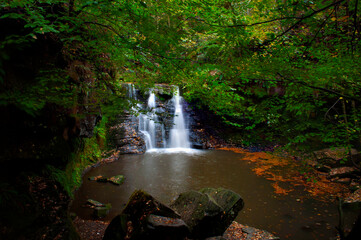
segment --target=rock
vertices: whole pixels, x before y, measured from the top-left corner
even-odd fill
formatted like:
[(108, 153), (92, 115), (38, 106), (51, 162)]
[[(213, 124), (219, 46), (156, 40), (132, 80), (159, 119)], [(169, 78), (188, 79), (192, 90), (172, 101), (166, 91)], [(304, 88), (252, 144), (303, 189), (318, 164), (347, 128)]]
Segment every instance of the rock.
[(105, 206), (95, 207), (94, 209), (94, 213), (93, 213), (95, 217), (99, 218), (103, 218), (107, 216), (108, 215), (111, 208), (111, 204), (106, 204)]
[(107, 179), (107, 181), (116, 185), (119, 185), (123, 183), (125, 178), (123, 175), (117, 175), (112, 177), (111, 177)]
[(329, 173), (329, 177), (332, 178), (338, 177), (341, 178), (345, 177), (349, 177), (356, 173), (357, 171), (357, 169), (353, 167), (340, 167), (338, 168), (333, 168)]
[(351, 178), (337, 178), (333, 179), (330, 181), (334, 182), (346, 184), (349, 184), (351, 182)]
[(193, 145), (191, 147), (195, 149), (204, 149), (204, 148), (203, 144), (199, 143), (195, 143), (197, 142), (191, 144)]
[(181, 217), (170, 208), (156, 200), (152, 196), (145, 192), (140, 190), (136, 190), (131, 196), (128, 203), (120, 215), (116, 216), (111, 222), (105, 231), (104, 240), (108, 240), (123, 239), (126, 235), (128, 239), (150, 239), (146, 237), (153, 233), (149, 231), (148, 224), (149, 226), (148, 219), (151, 214), (163, 217), (166, 217), (176, 219)]
[(105, 207), (105, 204), (104, 204), (92, 199), (88, 199), (87, 201), (87, 205), (88, 204), (94, 207)]
[(242, 230), (243, 232), (247, 234), (246, 240), (260, 239), (269, 240), (279, 240), (279, 238), (274, 236), (268, 232), (266, 231), (257, 229), (249, 226), (243, 225)]
[(216, 189), (212, 188), (205, 188), (200, 190), (200, 192), (206, 194), (218, 204), (221, 208), (223, 213), (222, 220), (222, 221), (224, 229), (225, 231), (228, 227), (237, 216), (239, 211), (244, 208), (244, 202), (242, 198), (236, 193), (230, 190), (225, 189), (221, 188)]
[(104, 177), (100, 175), (98, 176), (89, 177), (88, 180), (92, 181), (105, 182), (107, 181), (107, 178)]
[(234, 221), (233, 222), (223, 235), (224, 239), (233, 239), (252, 240), (256, 239), (261, 240), (279, 240), (279, 238), (268, 232), (263, 230), (258, 229), (245, 225), (243, 225)]
[[(346, 164), (350, 165), (352, 161), (346, 161), (350, 159), (349, 152), (346, 148), (326, 148), (328, 149), (324, 149), (317, 151), (313, 151), (314, 155), (317, 162), (323, 165), (328, 165), (332, 167), (343, 166), (341, 165), (346, 163)], [(351, 156), (352, 160), (356, 161), (360, 161), (360, 156), (357, 150), (355, 149), (351, 149)]]
[(99, 175), (100, 176), (95, 176), (87, 178), (91, 181), (104, 182), (109, 182), (115, 184), (115, 185), (119, 185), (123, 183), (125, 178), (123, 175), (119, 175), (113, 176), (109, 178), (107, 178), (103, 176)]
[(128, 216), (124, 214), (121, 214), (113, 218), (111, 222), (106, 229), (104, 235), (103, 240), (123, 240), (129, 234), (131, 234), (133, 229), (131, 225), (131, 222), (128, 223)]
[(346, 207), (359, 208), (361, 207), (361, 189), (358, 189), (353, 193), (348, 196), (344, 201), (343, 203)]
[(204, 238), (222, 235), (227, 228), (232, 222), (242, 208), (243, 206), (243, 201), (239, 195), (229, 190), (219, 188), (221, 189), (206, 188), (198, 192), (196, 191), (190, 191), (180, 194), (180, 195), (171, 206), (179, 213), (190, 229), (191, 237), (196, 238)]
[(212, 222), (215, 223), (220, 217), (221, 207), (211, 200), (208, 195), (195, 191), (189, 191), (179, 195), (175, 202), (171, 205), (181, 216), (181, 217), (186, 223), (189, 227), (193, 238), (204, 238), (213, 236), (222, 235), (214, 232), (214, 227), (212, 226)]
[(147, 223), (148, 233), (147, 235), (148, 239), (164, 239), (181, 240), (185, 239), (188, 234), (189, 234), (189, 230), (188, 227), (182, 219), (176, 218), (170, 218), (151, 214), (151, 215), (148, 216)]

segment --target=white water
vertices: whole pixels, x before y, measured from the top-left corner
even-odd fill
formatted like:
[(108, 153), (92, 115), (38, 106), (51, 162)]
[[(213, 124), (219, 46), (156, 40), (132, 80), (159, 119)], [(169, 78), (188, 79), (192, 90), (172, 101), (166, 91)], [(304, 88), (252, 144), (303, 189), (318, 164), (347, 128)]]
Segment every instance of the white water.
[(188, 131), (185, 126), (185, 119), (184, 119), (182, 107), (181, 102), (182, 98), (179, 94), (179, 89), (177, 89), (174, 93), (174, 95), (172, 101), (174, 105), (175, 109), (175, 115), (173, 121), (173, 127), (170, 132), (170, 143), (169, 147), (172, 148), (183, 148), (187, 149), (190, 148), (189, 136)]
[[(148, 112), (147, 114), (140, 113), (139, 118), (139, 130), (143, 133), (145, 138), (146, 148), (148, 150), (160, 147), (162, 147), (166, 146), (166, 142), (165, 137), (164, 128), (163, 124), (158, 121), (158, 117), (156, 113), (158, 113), (161, 111), (158, 107), (157, 109), (156, 97), (154, 93), (155, 92), (150, 91), (150, 95), (147, 102), (147, 108), (146, 108)], [(159, 139), (158, 135), (160, 131), (161, 139)]]
[[(179, 89), (177, 88), (174, 93), (171, 103), (173, 104), (175, 110), (173, 120), (173, 126), (169, 134), (168, 145), (167, 143), (164, 124), (159, 121), (157, 113), (162, 113), (163, 109), (158, 107), (157, 106), (157, 99), (155, 94), (152, 90), (150, 91), (146, 106), (147, 114), (142, 113), (137, 110), (142, 108), (142, 104), (137, 104), (137, 107), (132, 109), (134, 113), (139, 114), (138, 119), (138, 125), (139, 131), (143, 134), (146, 146), (147, 152), (160, 152), (164, 153), (179, 152), (193, 152), (194, 150), (190, 148), (189, 134), (185, 122), (182, 103), (183, 98), (179, 95)], [(137, 100), (135, 88), (134, 85), (128, 86), (128, 95), (133, 99)]]

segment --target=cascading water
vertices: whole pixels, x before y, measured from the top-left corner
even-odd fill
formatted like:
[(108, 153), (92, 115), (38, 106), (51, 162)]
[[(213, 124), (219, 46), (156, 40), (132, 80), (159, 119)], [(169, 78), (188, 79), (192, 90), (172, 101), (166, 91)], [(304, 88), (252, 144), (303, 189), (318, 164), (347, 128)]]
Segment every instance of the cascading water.
[(188, 131), (185, 124), (185, 119), (184, 119), (182, 106), (181, 104), (182, 98), (179, 94), (179, 90), (178, 87), (174, 93), (174, 95), (172, 101), (174, 105), (175, 109), (175, 115), (173, 121), (173, 127), (170, 132), (170, 143), (169, 147), (172, 148), (190, 148), (189, 136)]
[[(166, 134), (164, 123), (160, 121), (158, 115), (164, 113), (164, 108), (160, 107), (156, 95), (153, 90), (150, 91), (146, 106), (142, 106), (139, 102), (137, 106), (132, 108), (133, 112), (138, 116), (138, 130), (143, 135), (147, 151), (151, 150), (156, 151), (160, 149), (176, 149), (186, 151), (190, 149), (189, 133), (186, 127), (182, 104), (183, 98), (180, 96), (178, 87), (174, 92), (173, 97), (170, 101), (171, 105), (170, 109), (174, 109), (174, 115), (171, 126), (168, 129)], [(137, 97), (135, 87), (130, 84), (127, 86), (128, 90), (128, 96), (134, 100), (138, 100)], [(139, 109), (144, 109), (148, 113), (142, 113)], [(170, 138), (166, 141), (167, 134)]]
[[(157, 114), (161, 111), (158, 107), (157, 109), (156, 98), (154, 92), (150, 91), (150, 95), (147, 102), (147, 109), (148, 113), (146, 114), (142, 114), (142, 112), (139, 116), (139, 131), (140, 131), (144, 134), (145, 138), (146, 146), (147, 150), (160, 147), (165, 147), (166, 143), (163, 124), (158, 121), (158, 117)], [(160, 140), (158, 136), (160, 132), (161, 138)]]

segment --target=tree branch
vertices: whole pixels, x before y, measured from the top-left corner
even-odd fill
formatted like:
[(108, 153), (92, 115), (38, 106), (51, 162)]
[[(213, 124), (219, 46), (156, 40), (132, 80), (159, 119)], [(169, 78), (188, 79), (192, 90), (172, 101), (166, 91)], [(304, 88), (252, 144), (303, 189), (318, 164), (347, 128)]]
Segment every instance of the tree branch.
[(333, 6), (338, 5), (346, 0), (339, 0), (320, 9), (316, 10), (311, 9), (313, 12), (307, 15), (304, 15), (300, 17), (295, 17), (297, 16), (291, 17), (283, 17), (254, 23), (249, 24), (245, 24), (225, 25), (219, 25), (210, 23), (203, 19), (195, 17), (190, 17), (186, 19), (195, 19), (196, 21), (200, 21), (205, 23), (210, 26), (217, 27), (221, 27), (225, 28), (225, 27), (229, 28), (240, 27), (248, 27), (270, 23), (277, 21), (295, 19), (300, 19), (293, 25), (292, 25), (291, 29), (287, 29), (282, 35), (281, 33), (282, 36), (292, 29), (295, 26), (305, 19), (309, 18), (315, 15), (316, 14), (328, 9), (329, 8)]
[(280, 34), (278, 35), (274, 38), (268, 41), (264, 41), (266, 42), (262, 45), (267, 45), (281, 37), (288, 33), (290, 31), (304, 20), (313, 16), (317, 14), (330, 8), (331, 7), (338, 5), (346, 0), (339, 0), (322, 8), (315, 11), (309, 14), (304, 16), (299, 20), (291, 26), (286, 30)]
[(285, 84), (292, 83), (299, 84), (307, 87), (312, 89), (321, 90), (321, 91), (329, 93), (339, 97), (342, 97), (346, 99), (350, 99), (355, 101), (356, 102), (361, 103), (361, 99), (359, 99), (355, 97), (343, 94), (327, 88), (314, 86), (307, 83), (303, 81), (295, 80), (290, 79), (286, 77), (279, 73), (276, 74), (285, 80), (275, 79), (263, 79), (251, 78), (247, 78), (248, 80), (255, 81), (275, 82), (285, 83), (287, 83)]

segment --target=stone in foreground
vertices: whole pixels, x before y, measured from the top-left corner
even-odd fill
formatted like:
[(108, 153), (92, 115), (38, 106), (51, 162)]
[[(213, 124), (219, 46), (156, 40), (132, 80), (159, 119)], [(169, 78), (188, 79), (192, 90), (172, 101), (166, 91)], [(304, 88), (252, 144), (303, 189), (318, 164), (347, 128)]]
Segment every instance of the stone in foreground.
[[(149, 224), (149, 216), (153, 214), (153, 215), (175, 219), (180, 218), (180, 216), (171, 209), (165, 205), (156, 200), (152, 196), (145, 192), (140, 190), (136, 190), (132, 195), (127, 205), (120, 215), (116, 216), (111, 222), (107, 228), (104, 236), (103, 240), (139, 239), (151, 239), (150, 235), (155, 234), (150, 231)], [(152, 239), (158, 239), (160, 240), (168, 238), (162, 238), (161, 236)]]
[(237, 194), (232, 191), (221, 188), (217, 189), (211, 188), (206, 188), (199, 191), (189, 191), (181, 194), (171, 206), (177, 211), (188, 226), (191, 232), (190, 236), (193, 238), (200, 239), (217, 236), (221, 236), (236, 217), (239, 211), (243, 208), (244, 204), (242, 198)]

